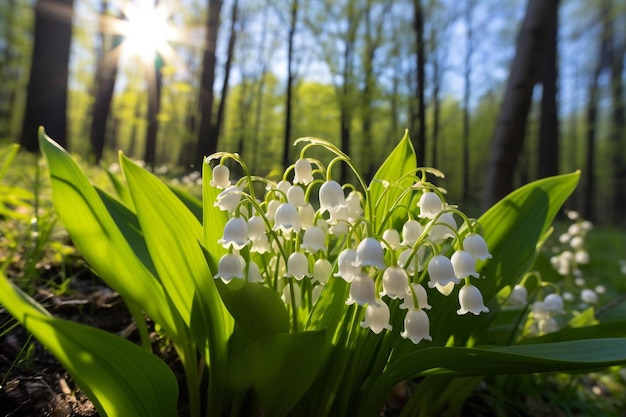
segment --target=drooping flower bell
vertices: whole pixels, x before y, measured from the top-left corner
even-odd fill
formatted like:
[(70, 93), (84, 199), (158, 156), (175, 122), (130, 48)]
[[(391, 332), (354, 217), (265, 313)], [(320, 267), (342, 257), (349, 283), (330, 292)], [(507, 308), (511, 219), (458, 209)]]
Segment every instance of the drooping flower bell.
[(248, 244), (248, 226), (246, 220), (240, 217), (234, 217), (229, 219), (225, 226), (223, 237), (217, 242), (227, 249), (232, 246), (235, 249), (239, 250)]
[(392, 299), (403, 298), (409, 293), (409, 282), (407, 272), (402, 268), (395, 266), (390, 266), (384, 270), (382, 280), (383, 290), (380, 294), (381, 297), (387, 295)]
[(313, 268), (313, 280), (322, 284), (326, 284), (326, 283), (332, 274), (332, 265), (328, 259), (320, 258), (315, 261)]
[(298, 208), (298, 213), (302, 229), (306, 229), (314, 225), (315, 217), (315, 210), (311, 204), (308, 203)]
[(598, 302), (598, 296), (596, 292), (590, 289), (583, 289), (580, 296), (582, 301), (588, 304), (594, 304)]
[(294, 186), (290, 186), (286, 193), (287, 195), (288, 202), (292, 204), (297, 207), (301, 207), (306, 205), (305, 194), (303, 188), (297, 185), (292, 185)]
[(230, 172), (228, 167), (224, 165), (218, 164), (213, 169), (212, 174), (212, 178), (209, 185), (219, 188), (226, 189), (230, 187), (231, 185), (229, 178)]
[(325, 240), (326, 236), (324, 232), (320, 227), (316, 226), (310, 226), (304, 233), (302, 241), (301, 247), (313, 254), (320, 250), (325, 251), (326, 247)]
[(243, 279), (244, 277), (245, 260), (241, 255), (232, 253), (230, 254), (226, 254), (221, 257), (218, 263), (218, 271), (214, 278), (221, 278), (224, 283), (229, 283), (233, 278)]
[(492, 257), (488, 250), (487, 245), (484, 239), (481, 235), (474, 233), (470, 233), (464, 238), (463, 243), (463, 249), (468, 252), (476, 259), (483, 260), (488, 259)]
[(241, 199), (240, 190), (237, 186), (230, 186), (220, 193), (217, 197), (217, 199), (214, 205), (219, 208), (223, 211), (234, 211), (239, 203)]
[(333, 180), (328, 180), (320, 187), (319, 194), (320, 209), (321, 213), (328, 212), (332, 213), (336, 212), (343, 207), (347, 207), (347, 205), (343, 190), (340, 184)]
[(263, 281), (263, 278), (260, 271), (259, 267), (254, 261), (250, 261), (248, 264), (248, 275), (247, 273), (248, 282), (254, 283), (258, 283)]
[(455, 274), (456, 278), (464, 278), (470, 276), (479, 277), (480, 275), (476, 271), (476, 261), (474, 257), (468, 252), (463, 250), (458, 250), (452, 255), (451, 260)]
[(384, 256), (382, 245), (376, 238), (369, 237), (362, 240), (357, 247), (357, 254), (356, 259), (352, 264), (357, 267), (374, 266), (381, 270), (385, 269)]
[(356, 267), (352, 264), (356, 261), (357, 254), (356, 250), (348, 248), (341, 251), (339, 255), (337, 261), (338, 267), (338, 271), (334, 276), (343, 278), (346, 282), (350, 283), (354, 278), (360, 271), (360, 267)]
[(551, 313), (564, 313), (564, 303), (562, 298), (559, 294), (551, 293), (545, 297), (542, 303), (545, 310)]
[(525, 286), (518, 284), (515, 285), (507, 302), (513, 306), (526, 306), (528, 302), (528, 292)]
[(376, 304), (369, 304), (366, 308), (364, 321), (360, 323), (361, 327), (368, 328), (376, 334), (379, 334), (383, 329), (392, 330), (392, 326), (389, 322), (390, 318), (390, 311), (388, 306), (383, 302)]
[(436, 222), (429, 232), (429, 237), (433, 242), (438, 243), (442, 243), (445, 239), (450, 238), (454, 238), (455, 236), (454, 232), (457, 230), (457, 225), (455, 220), (452, 214), (447, 212), (441, 214), (436, 221)]
[(416, 220), (409, 220), (403, 225), (402, 232), (403, 242), (402, 240), (401, 244), (408, 247), (412, 247), (422, 234), (423, 228), (421, 224)]
[(420, 341), (425, 340), (431, 341), (432, 340), (429, 329), (429, 319), (425, 312), (421, 309), (410, 309), (407, 313), (404, 320), (404, 330), (401, 334), (401, 337), (410, 339), (414, 344), (418, 344)]
[(443, 203), (441, 199), (437, 193), (428, 191), (422, 194), (419, 201), (420, 212), (420, 216), (425, 218), (432, 219), (443, 209)]
[[(430, 310), (432, 308), (428, 302), (426, 289), (420, 284), (416, 283), (410, 284), (412, 293), (408, 293), (403, 297), (403, 303), (398, 308), (405, 309), (426, 309)], [(414, 297), (417, 298), (418, 305), (415, 305), (414, 301)]]
[(431, 288), (435, 288), (435, 284), (439, 284), (441, 286), (445, 286), (450, 283), (458, 284), (461, 281), (456, 277), (452, 263), (450, 259), (442, 255), (436, 255), (428, 262), (428, 271), (430, 279), (427, 285)]
[(350, 284), (349, 296), (346, 302), (347, 306), (355, 303), (361, 306), (372, 304), (378, 304), (377, 301), (375, 291), (375, 284), (372, 278), (368, 275), (362, 272), (358, 272)]
[(397, 249), (400, 245), (400, 236), (399, 232), (395, 229), (391, 228), (393, 229), (387, 229), (383, 232), (382, 236), (382, 240), (384, 240), (391, 248), (392, 249)]
[(293, 277), (298, 280), (302, 280), (305, 276), (309, 276), (308, 265), (308, 260), (305, 254), (300, 252), (294, 252), (289, 256), (287, 264), (287, 271), (285, 276), (289, 277)]
[(346, 198), (346, 202), (348, 210), (348, 219), (352, 224), (362, 218), (364, 212), (361, 201), (360, 193), (355, 191), (351, 191)]
[(479, 315), (481, 313), (486, 313), (490, 311), (484, 304), (482, 295), (477, 287), (470, 284), (465, 284), (459, 292), (459, 297), (460, 309), (456, 311), (458, 315), (462, 315), (466, 314), (470, 312), (475, 315)]
[(266, 235), (266, 228), (265, 230), (266, 225), (263, 219), (260, 216), (256, 215), (249, 218), (247, 222), (248, 238), (252, 240), (267, 236)]
[(312, 166), (309, 160), (305, 158), (301, 158), (296, 161), (294, 168), (294, 183), (300, 183), (304, 185), (307, 185), (313, 181), (312, 170)]
[(293, 204), (287, 203), (283, 203), (278, 206), (274, 218), (275, 223), (273, 229), (276, 230), (280, 230), (285, 233), (289, 233), (292, 231), (299, 232), (301, 228), (297, 209)]
[(406, 249), (401, 252), (398, 258), (397, 264), (405, 269), (409, 275), (413, 276), (417, 272), (421, 272), (423, 269), (422, 261), (426, 251), (425, 246), (420, 246), (418, 249), (416, 254), (412, 257), (411, 261), (407, 264), (408, 259), (412, 252), (412, 249)]

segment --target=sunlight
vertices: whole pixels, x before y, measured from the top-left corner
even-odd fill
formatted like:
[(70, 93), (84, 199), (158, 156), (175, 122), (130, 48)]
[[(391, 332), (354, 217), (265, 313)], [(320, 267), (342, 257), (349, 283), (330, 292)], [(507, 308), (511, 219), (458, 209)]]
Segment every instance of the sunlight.
[(147, 0), (141, 0), (138, 5), (134, 4), (130, 4), (125, 8), (124, 13), (128, 19), (123, 26), (122, 32), (125, 37), (123, 45), (124, 53), (140, 56), (143, 62), (151, 62), (154, 58), (156, 53), (162, 55), (170, 55), (171, 48), (168, 41), (175, 37), (173, 33), (175, 29), (168, 23), (171, 13), (162, 5), (154, 7), (151, 1)]

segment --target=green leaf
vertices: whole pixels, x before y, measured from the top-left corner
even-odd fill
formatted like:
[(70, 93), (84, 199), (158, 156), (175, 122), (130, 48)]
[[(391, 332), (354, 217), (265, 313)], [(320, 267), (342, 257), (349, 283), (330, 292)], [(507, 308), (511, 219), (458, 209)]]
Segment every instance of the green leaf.
[[(389, 209), (401, 195), (403, 189), (412, 185), (414, 181), (414, 176), (404, 176), (410, 173), (413, 173), (417, 166), (416, 156), (407, 131), (399, 143), (379, 168), (369, 186), (370, 202), (374, 205), (372, 218), (375, 234), (381, 234), (384, 229), (389, 227), (393, 224), (395, 216), (391, 216), (388, 223), (382, 224), (388, 213)], [(411, 199), (410, 193), (402, 198), (401, 204), (408, 205)], [(394, 182), (402, 186), (400, 187), (393, 187)], [(366, 209), (366, 215), (370, 215), (368, 206)], [(406, 214), (401, 212), (398, 216)]]
[[(139, 306), (154, 320), (162, 326), (174, 340), (180, 340), (182, 327), (180, 316), (168, 308), (172, 304), (158, 280), (151, 271), (150, 265), (145, 258), (143, 262), (138, 256), (140, 249), (135, 249), (134, 245), (141, 246), (141, 235), (136, 229), (132, 213), (112, 198), (103, 200), (71, 156), (51, 139), (40, 128), (39, 135), (40, 147), (48, 162), (56, 212), (80, 253), (106, 283), (121, 295), (126, 302)], [(108, 211), (113, 208), (112, 212), (115, 217)]]
[(372, 387), (366, 394), (358, 415), (363, 416), (375, 416), (385, 400), (386, 396), (395, 384), (410, 378), (428, 375), (446, 375), (452, 377), (458, 377), (532, 373), (541, 372), (579, 372), (595, 370), (610, 366), (626, 364), (626, 338), (608, 338), (604, 339), (583, 340), (527, 345), (520, 345), (492, 348), (432, 347), (413, 352), (394, 362), (378, 377)]
[(0, 272), (0, 303), (55, 356), (87, 395), (102, 416), (117, 417), (135, 416), (140, 417), (171, 417), (177, 415), (178, 386), (174, 374), (166, 364), (154, 355), (127, 340), (101, 330), (69, 321), (53, 318), (37, 303), (11, 283)]
[(264, 415), (275, 417), (285, 416), (297, 403), (311, 385), (319, 371), (324, 359), (324, 331), (275, 335), (256, 342), (245, 352), (243, 360), (247, 371), (250, 385), (257, 394)]

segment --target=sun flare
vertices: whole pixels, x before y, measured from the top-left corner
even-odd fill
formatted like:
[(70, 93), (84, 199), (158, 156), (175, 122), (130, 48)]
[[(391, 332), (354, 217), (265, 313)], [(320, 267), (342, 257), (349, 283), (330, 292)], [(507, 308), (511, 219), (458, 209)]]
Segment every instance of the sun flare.
[(138, 5), (130, 4), (124, 12), (128, 20), (124, 32), (125, 40), (123, 46), (127, 53), (140, 56), (142, 60), (148, 62), (154, 59), (155, 53), (166, 54), (170, 46), (168, 42), (172, 39), (172, 31), (174, 30), (169, 23), (170, 14), (164, 5), (155, 7), (146, 1), (141, 1)]

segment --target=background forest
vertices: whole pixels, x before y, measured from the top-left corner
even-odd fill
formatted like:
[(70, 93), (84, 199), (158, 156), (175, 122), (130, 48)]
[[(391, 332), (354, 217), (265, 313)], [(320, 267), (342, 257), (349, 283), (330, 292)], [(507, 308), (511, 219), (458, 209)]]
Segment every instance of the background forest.
[(291, 142), (301, 136), (317, 136), (330, 140), (351, 155), (362, 172), (372, 173), (408, 128), (422, 166), (434, 166), (448, 175), (441, 185), (449, 190), (449, 201), (473, 208), (476, 214), (514, 188), (536, 178), (582, 169), (583, 181), (568, 205), (592, 220), (617, 223), (626, 204), (626, 144), (625, 109), (626, 3), (609, 0), (470, 0), (459, 2), (448, 0), (126, 0), (3, 0), (0, 4), (0, 143), (19, 142), (25, 150), (37, 151), (37, 126), (44, 125), (49, 135), (75, 153), (92, 162), (114, 163), (119, 149), (159, 171), (197, 169), (202, 156), (220, 150), (241, 152), (253, 171), (263, 176), (297, 158)]

